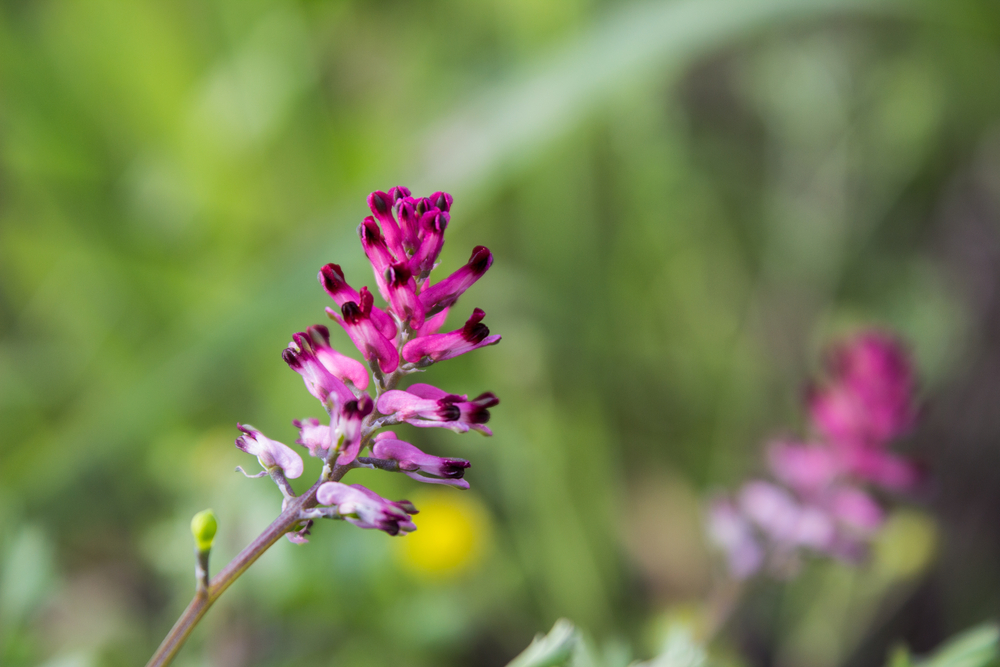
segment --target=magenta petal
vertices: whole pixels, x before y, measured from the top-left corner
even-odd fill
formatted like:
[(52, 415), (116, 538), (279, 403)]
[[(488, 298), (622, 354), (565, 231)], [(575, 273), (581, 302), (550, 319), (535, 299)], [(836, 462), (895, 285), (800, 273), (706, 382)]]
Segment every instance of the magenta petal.
[(444, 244), (444, 237), (450, 218), (448, 214), (437, 210), (432, 210), (422, 215), (418, 223), (421, 239), (419, 247), (410, 260), (409, 265), (414, 275), (421, 280), (429, 275), (436, 263)]
[(417, 529), (408, 516), (417, 512), (408, 501), (389, 501), (360, 485), (348, 485), (338, 482), (325, 482), (317, 491), (317, 501), (323, 505), (336, 505), (339, 514), (347, 521), (361, 528), (373, 528), (385, 531), (391, 535), (409, 532)]
[(238, 448), (257, 457), (262, 467), (269, 470), (277, 467), (281, 469), (286, 477), (293, 479), (298, 478), (304, 470), (303, 462), (300, 456), (285, 444), (269, 439), (259, 431), (248, 425), (237, 424), (238, 428), (244, 434), (237, 437), (235, 443)]
[(449, 309), (445, 308), (431, 317), (425, 319), (423, 326), (416, 331), (414, 338), (416, 338), (438, 333), (446, 321)]
[(329, 345), (329, 330), (324, 325), (314, 325), (307, 328), (307, 333), (312, 342), (311, 346), (314, 354), (328, 371), (342, 381), (351, 381), (358, 389), (363, 390), (367, 388), (369, 380), (368, 371), (362, 363), (338, 352)]
[[(282, 357), (291, 368), (301, 375), (306, 386), (310, 393), (324, 403), (331, 401), (337, 404), (353, 399), (354, 395), (341, 380), (328, 370), (316, 355), (316, 340), (312, 335), (300, 332), (293, 335), (293, 340), (283, 352)], [(314, 330), (311, 334), (318, 335)]]
[(452, 306), (463, 293), (481, 277), (491, 266), (493, 259), (492, 253), (486, 248), (482, 246), (478, 246), (474, 249), (468, 263), (443, 280), (430, 286), (419, 295), (427, 312), (431, 314), (442, 308)]
[(321, 424), (318, 419), (312, 418), (301, 420), (293, 420), (293, 425), (300, 430), (300, 434), (296, 443), (306, 447), (309, 451), (311, 456), (316, 457), (323, 457), (325, 454), (324, 450), (328, 450), (332, 446), (333, 440), (333, 436), (332, 431), (329, 425)]
[(337, 438), (344, 437), (337, 463), (343, 465), (351, 463), (357, 456), (360, 449), (362, 434), (361, 428), (363, 421), (374, 410), (374, 404), (370, 396), (364, 395), (357, 400), (345, 403), (340, 412), (336, 433)]
[(395, 202), (390, 194), (378, 191), (369, 194), (368, 203), (370, 209), (381, 225), (387, 248), (399, 259), (405, 257), (402, 233), (392, 213), (392, 209)]
[(381, 295), (388, 302), (388, 296), (384, 277), (385, 271), (398, 260), (389, 250), (378, 226), (373, 218), (367, 217), (361, 224), (358, 229), (363, 248), (373, 268), (375, 278)]

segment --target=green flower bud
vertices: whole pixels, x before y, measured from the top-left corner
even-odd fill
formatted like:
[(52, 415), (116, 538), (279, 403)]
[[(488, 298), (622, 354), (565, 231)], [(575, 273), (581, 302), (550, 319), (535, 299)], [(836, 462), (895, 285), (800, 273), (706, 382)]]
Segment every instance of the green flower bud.
[(191, 527), (198, 551), (206, 552), (211, 549), (214, 537), (216, 533), (218, 525), (217, 520), (212, 510), (208, 509), (198, 513), (192, 518)]

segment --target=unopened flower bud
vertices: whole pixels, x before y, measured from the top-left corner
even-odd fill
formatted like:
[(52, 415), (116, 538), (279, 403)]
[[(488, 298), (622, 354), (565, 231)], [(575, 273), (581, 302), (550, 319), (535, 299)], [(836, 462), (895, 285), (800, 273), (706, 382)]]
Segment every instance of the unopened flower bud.
[(195, 514), (191, 522), (191, 529), (196, 545), (198, 551), (202, 552), (206, 552), (211, 549), (218, 525), (217, 520), (211, 509), (207, 509)]

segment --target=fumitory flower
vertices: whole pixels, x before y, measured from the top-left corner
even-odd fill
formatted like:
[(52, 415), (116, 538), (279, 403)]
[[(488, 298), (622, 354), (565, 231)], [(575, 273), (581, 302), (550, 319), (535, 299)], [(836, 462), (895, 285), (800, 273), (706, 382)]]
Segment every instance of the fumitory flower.
[(326, 482), (319, 487), (316, 495), (319, 504), (335, 506), (340, 517), (361, 528), (373, 528), (385, 531), (391, 535), (414, 531), (416, 528), (409, 516), (418, 512), (409, 501), (389, 501), (359, 484), (349, 485), (338, 482)]
[(423, 482), (449, 485), (468, 490), (469, 484), (463, 478), (466, 469), (470, 467), (470, 463), (465, 459), (444, 458), (426, 454), (412, 444), (396, 439), (393, 432), (384, 432), (376, 436), (372, 452), (376, 458), (397, 462), (400, 470), (413, 479)]
[(415, 384), (404, 390), (393, 390), (385, 392), (378, 400), (378, 409), (382, 414), (394, 416), (395, 420), (422, 427), (442, 427), (451, 429), (457, 432), (465, 432), (471, 429), (478, 430), (486, 435), (492, 435), (492, 431), (484, 425), (490, 418), (489, 408), (498, 405), (499, 401), (493, 393), (487, 391), (469, 402), (466, 395), (449, 394), (438, 388), (427, 384)]
[(237, 424), (238, 429), (244, 434), (237, 437), (235, 443), (237, 447), (243, 451), (256, 456), (261, 466), (267, 471), (280, 469), (286, 477), (294, 479), (299, 477), (303, 472), (303, 463), (301, 457), (289, 447), (280, 442), (268, 438), (259, 431), (248, 425)]

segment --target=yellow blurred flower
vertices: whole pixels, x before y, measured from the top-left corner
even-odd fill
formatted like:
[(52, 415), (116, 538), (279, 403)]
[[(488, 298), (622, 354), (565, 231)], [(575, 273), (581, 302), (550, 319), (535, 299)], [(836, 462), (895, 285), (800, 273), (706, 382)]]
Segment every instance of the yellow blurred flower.
[(450, 578), (470, 569), (481, 561), (489, 550), (491, 531), (489, 514), (481, 502), (473, 494), (447, 489), (423, 490), (411, 498), (420, 513), (412, 518), (418, 529), (397, 542), (397, 556), (405, 568), (422, 578), (433, 579)]

